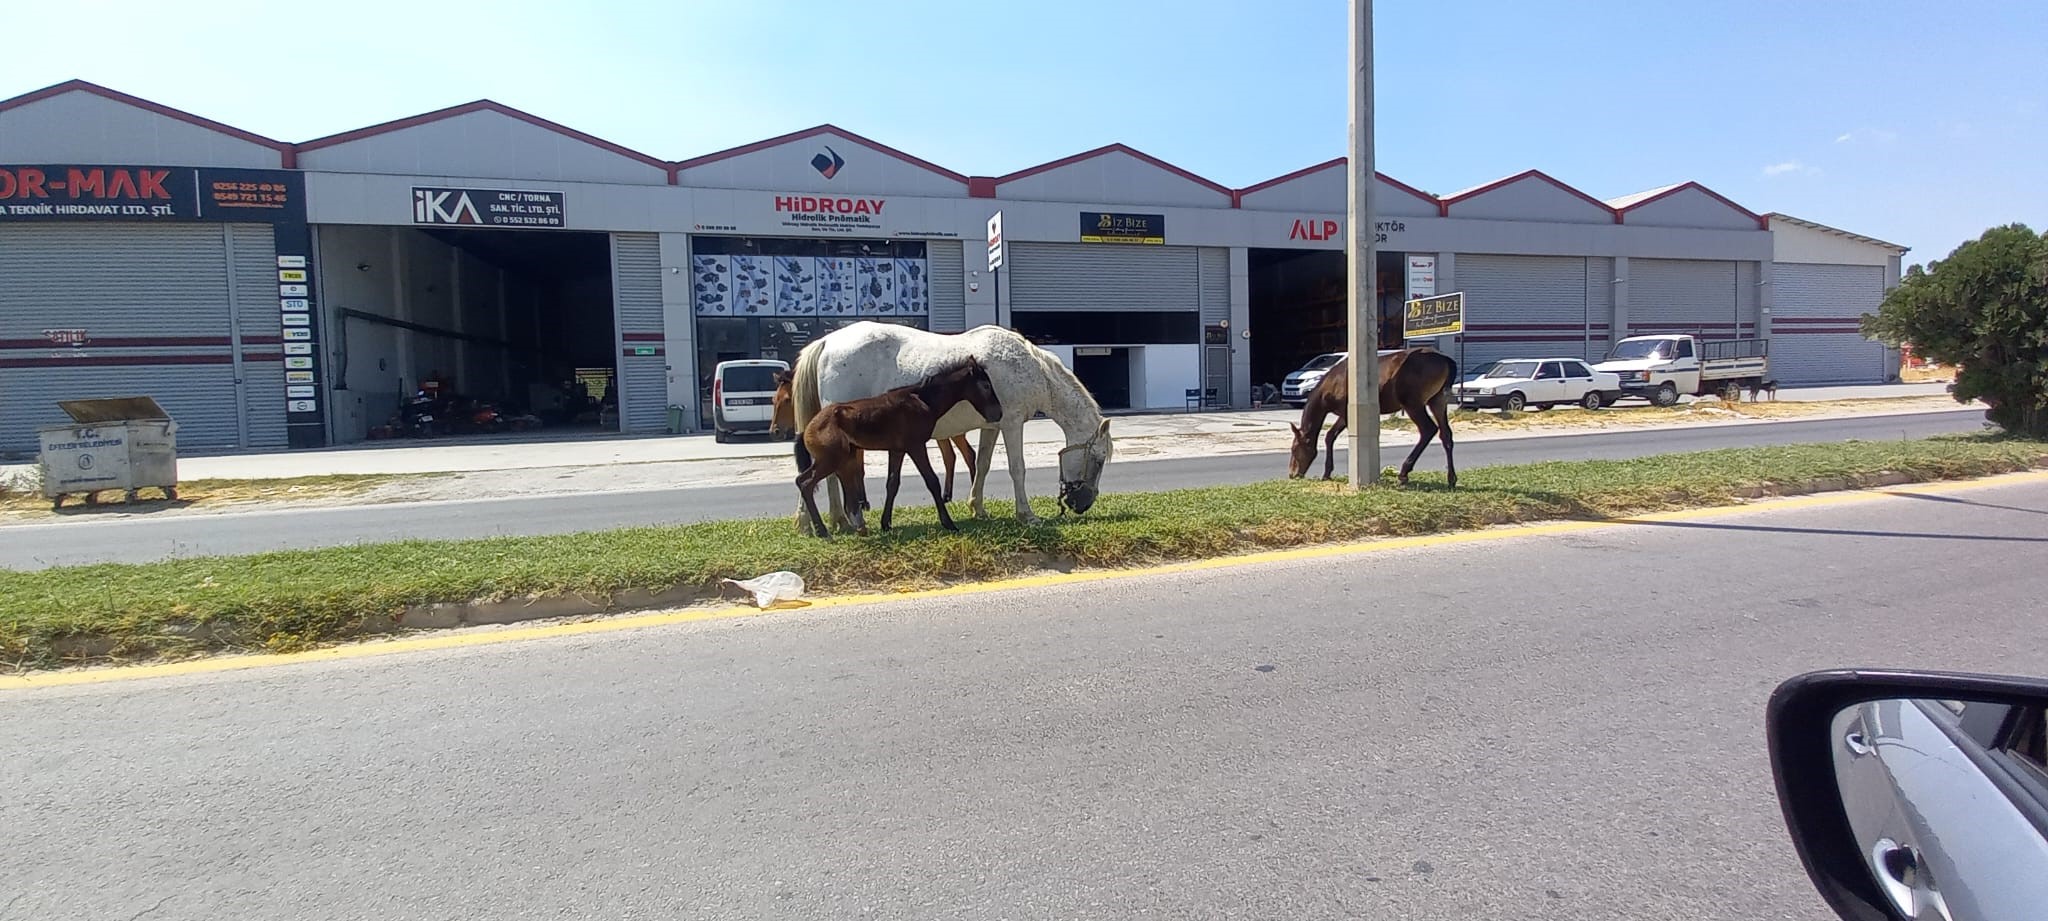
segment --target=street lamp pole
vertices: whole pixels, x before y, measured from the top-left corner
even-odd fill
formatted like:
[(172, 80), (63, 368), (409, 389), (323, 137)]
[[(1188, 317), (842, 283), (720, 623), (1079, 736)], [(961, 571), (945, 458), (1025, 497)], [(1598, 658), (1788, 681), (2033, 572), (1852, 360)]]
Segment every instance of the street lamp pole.
[(1349, 454), (1347, 466), (1350, 488), (1357, 490), (1377, 482), (1381, 471), (1378, 348), (1379, 319), (1376, 292), (1377, 278), (1372, 204), (1375, 181), (1373, 126), (1372, 23), (1371, 0), (1350, 0), (1352, 27), (1350, 58), (1352, 77), (1349, 102), (1350, 127), (1348, 169), (1349, 179), (1347, 269), (1350, 282), (1348, 343), (1350, 378), (1348, 413)]

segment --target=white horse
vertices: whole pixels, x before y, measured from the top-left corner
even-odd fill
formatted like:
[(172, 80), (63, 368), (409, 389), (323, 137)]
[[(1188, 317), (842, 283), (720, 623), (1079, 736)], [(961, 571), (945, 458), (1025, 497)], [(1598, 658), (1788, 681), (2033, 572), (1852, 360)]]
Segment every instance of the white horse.
[[(1017, 518), (1028, 525), (1037, 521), (1025, 485), (1024, 425), (1042, 411), (1062, 429), (1066, 443), (1059, 455), (1060, 507), (1084, 514), (1097, 498), (1100, 475), (1114, 453), (1107, 422), (1093, 396), (1058, 358), (1009, 329), (988, 324), (959, 334), (939, 334), (904, 326), (862, 320), (809, 342), (799, 353), (793, 370), (792, 397), (799, 432), (824, 405), (875, 396), (897, 387), (914, 385), (970, 356), (979, 360), (988, 372), (1004, 410), (1004, 418), (991, 425), (964, 401), (941, 418), (933, 438), (943, 440), (975, 430), (982, 431), (972, 487), (971, 507), (975, 518), (987, 518), (983, 494), (999, 433), (1006, 445), (1009, 471), (1014, 486)], [(833, 527), (848, 526), (840, 483), (834, 477), (826, 483)]]

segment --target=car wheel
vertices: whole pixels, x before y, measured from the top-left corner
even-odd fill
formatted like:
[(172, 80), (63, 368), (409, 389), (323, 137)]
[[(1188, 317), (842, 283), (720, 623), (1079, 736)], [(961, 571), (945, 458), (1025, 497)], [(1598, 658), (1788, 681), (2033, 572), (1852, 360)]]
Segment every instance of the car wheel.
[(1720, 392), (1720, 396), (1723, 402), (1734, 403), (1740, 400), (1742, 389), (1740, 382), (1731, 380), (1725, 383)]
[(1582, 397), (1580, 404), (1584, 409), (1591, 411), (1600, 409), (1606, 404), (1600, 391), (1594, 390), (1589, 390)]
[(1508, 412), (1521, 412), (1527, 407), (1526, 396), (1520, 392), (1512, 392), (1506, 398), (1503, 405), (1504, 410)]
[(718, 444), (726, 444), (731, 441), (727, 432), (721, 429), (714, 429), (714, 441)]
[(1656, 390), (1653, 399), (1654, 404), (1661, 407), (1675, 406), (1678, 401), (1678, 393), (1674, 383), (1666, 382)]

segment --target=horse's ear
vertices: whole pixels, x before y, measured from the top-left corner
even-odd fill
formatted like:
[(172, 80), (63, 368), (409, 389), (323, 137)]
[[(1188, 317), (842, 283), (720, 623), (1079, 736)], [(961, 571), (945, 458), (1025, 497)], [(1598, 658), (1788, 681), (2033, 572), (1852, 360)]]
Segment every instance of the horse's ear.
[(1098, 430), (1098, 435), (1102, 435), (1107, 434), (1110, 424), (1110, 420), (1106, 418), (1102, 420), (1102, 421)]
[(1297, 438), (1301, 435), (1301, 430), (1297, 424), (1293, 422), (1289, 422), (1290, 429)]

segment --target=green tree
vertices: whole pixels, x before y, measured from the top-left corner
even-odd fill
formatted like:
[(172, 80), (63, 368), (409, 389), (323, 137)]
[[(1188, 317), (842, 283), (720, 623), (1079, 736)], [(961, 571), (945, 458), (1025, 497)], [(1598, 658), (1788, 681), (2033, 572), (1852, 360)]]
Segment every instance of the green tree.
[(1962, 244), (1946, 259), (1910, 268), (1899, 286), (1889, 292), (1878, 313), (1862, 318), (1864, 334), (1894, 347), (1909, 343), (1914, 354), (1958, 368), (1953, 393), (1958, 402), (1983, 401), (1989, 408), (1986, 418), (2012, 433), (2048, 438), (2048, 238), (2019, 223), (1991, 228), (1979, 238)]

